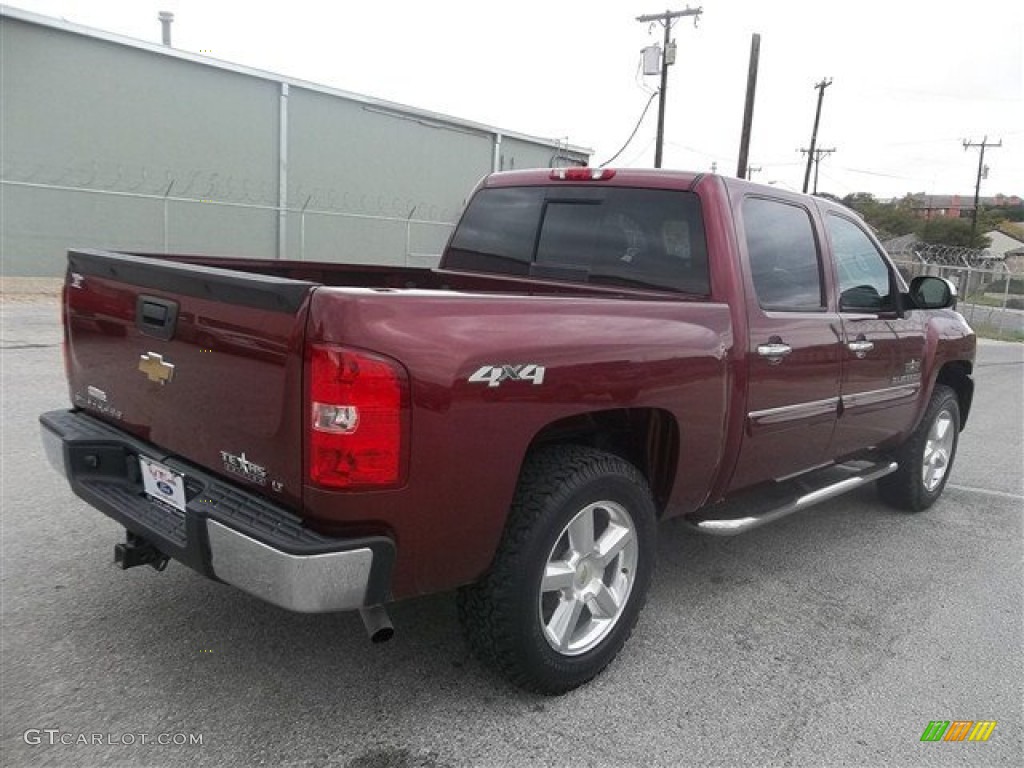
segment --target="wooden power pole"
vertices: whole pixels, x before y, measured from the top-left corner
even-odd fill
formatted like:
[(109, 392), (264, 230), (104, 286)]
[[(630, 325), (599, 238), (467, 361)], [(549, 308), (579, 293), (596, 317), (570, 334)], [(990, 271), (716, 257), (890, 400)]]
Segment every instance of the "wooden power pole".
[(836, 148), (819, 148), (812, 151), (801, 147), (800, 152), (809, 155), (809, 161), (813, 156), (814, 170), (813, 194), (817, 194), (818, 190), (818, 186), (819, 166), (822, 158), (835, 152)]
[(643, 15), (636, 18), (637, 21), (648, 23), (657, 22), (662, 24), (664, 28), (664, 46), (662, 50), (661, 71), (661, 81), (659, 95), (659, 106), (655, 158), (655, 168), (661, 168), (662, 164), (666, 99), (668, 79), (667, 80), (668, 66), (674, 62), (674, 49), (670, 59), (670, 47), (672, 43), (670, 36), (672, 25), (675, 19), (688, 16), (699, 17), (703, 12), (701, 7), (674, 12), (668, 11), (658, 14)]
[(968, 140), (964, 140), (963, 144), (965, 151), (971, 148), (980, 148), (973, 208), (971, 226), (971, 246), (973, 248), (976, 236), (978, 212), (980, 199), (980, 185), (984, 169), (984, 161), (985, 151), (987, 147), (997, 148), (1002, 146), (1001, 138), (998, 143), (988, 143), (986, 135), (981, 143), (973, 143)]
[(816, 141), (819, 125), (824, 93), (826, 88), (832, 84), (832, 78), (825, 78), (814, 86), (819, 91), (818, 96), (816, 112), (814, 122), (808, 153), (808, 157), (803, 185), (802, 193), (807, 193), (810, 180), (811, 169), (815, 154)]
[(749, 178), (748, 166), (749, 152), (758, 69), (760, 46), (760, 35), (755, 32), (752, 36), (743, 122), (742, 126), (740, 150), (737, 171), (737, 178)]

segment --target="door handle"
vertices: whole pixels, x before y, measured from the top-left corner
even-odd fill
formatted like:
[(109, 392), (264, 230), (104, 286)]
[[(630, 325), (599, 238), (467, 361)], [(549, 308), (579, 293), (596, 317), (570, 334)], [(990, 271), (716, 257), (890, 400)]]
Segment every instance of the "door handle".
[(858, 339), (847, 344), (849, 350), (855, 354), (858, 359), (863, 359), (867, 353), (873, 350), (874, 346), (873, 342), (862, 339)]
[(786, 344), (776, 340), (771, 340), (770, 343), (758, 345), (757, 350), (758, 355), (767, 358), (770, 364), (774, 365), (780, 363), (784, 357), (788, 355), (792, 352), (792, 348)]
[(174, 336), (179, 308), (177, 302), (147, 295), (139, 295), (136, 304), (136, 326), (140, 332), (146, 335), (163, 340), (170, 340)]

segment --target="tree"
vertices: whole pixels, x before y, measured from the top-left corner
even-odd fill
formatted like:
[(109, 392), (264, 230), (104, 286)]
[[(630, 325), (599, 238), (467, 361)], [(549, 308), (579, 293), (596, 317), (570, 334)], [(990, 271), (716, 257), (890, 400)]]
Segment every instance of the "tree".
[(913, 211), (912, 197), (908, 196), (896, 202), (881, 202), (868, 192), (847, 195), (842, 202), (862, 215), (867, 222), (875, 229), (882, 240), (914, 232), (919, 222)]
[(921, 240), (926, 243), (975, 248), (984, 248), (990, 246), (990, 239), (979, 233), (972, 242), (971, 235), (971, 224), (970, 219), (937, 217), (919, 222), (916, 233)]
[(1014, 222), (1024, 222), (1024, 205), (1017, 206), (1005, 207), (1001, 209), (1007, 220)]
[(978, 218), (978, 232), (988, 232), (999, 228), (1007, 219), (1006, 211), (1001, 208), (997, 208), (980, 206)]

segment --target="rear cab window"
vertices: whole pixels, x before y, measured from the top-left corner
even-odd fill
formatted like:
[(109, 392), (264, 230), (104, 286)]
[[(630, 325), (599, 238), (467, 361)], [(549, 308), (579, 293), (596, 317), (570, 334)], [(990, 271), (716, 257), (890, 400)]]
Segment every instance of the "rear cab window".
[(763, 309), (781, 311), (822, 311), (826, 306), (819, 249), (809, 211), (799, 206), (778, 200), (748, 196), (743, 203), (743, 217), (748, 257), (757, 299)]
[(706, 238), (699, 200), (694, 193), (681, 190), (581, 186), (482, 188), (471, 200), (449, 246), (445, 264), (447, 268), (530, 276), (596, 284), (650, 288), (705, 296), (710, 293)]

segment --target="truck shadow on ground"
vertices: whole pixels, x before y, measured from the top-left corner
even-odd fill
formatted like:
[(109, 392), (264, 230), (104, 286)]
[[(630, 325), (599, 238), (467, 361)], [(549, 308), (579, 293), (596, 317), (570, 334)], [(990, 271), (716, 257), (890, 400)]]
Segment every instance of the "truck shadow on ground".
[[(377, 646), (369, 643), (357, 613), (318, 615), (295, 614), (266, 604), (235, 589), (206, 580), (183, 567), (174, 564), (167, 574), (157, 574), (144, 567), (124, 574), (122, 588), (78, 597), (105, 604), (95, 625), (75, 628), (76, 632), (102, 631), (104, 621), (116, 616), (127, 659), (143, 659), (159, 682), (190, 676), (182, 672), (192, 670), (214, 688), (236, 684), (240, 667), (253, 671), (249, 685), (257, 691), (262, 687), (334, 699), (347, 690), (366, 691), (385, 702), (389, 690), (428, 687), (435, 693), (449, 691), (487, 705), (496, 697), (542, 702), (544, 698), (518, 693), (470, 656), (458, 625), (454, 592), (408, 600), (389, 607), (396, 629), (394, 640)], [(871, 490), (853, 495), (843, 502), (801, 514), (735, 538), (711, 538), (691, 532), (680, 521), (668, 521), (659, 527), (657, 575), (637, 635), (643, 635), (647, 616), (693, 614), (767, 579), (807, 578), (806, 567), (827, 554), (840, 538), (847, 539), (886, 520), (899, 524), (899, 518), (879, 507)]]

